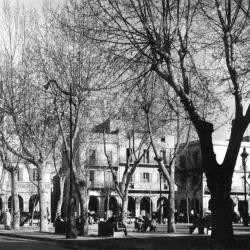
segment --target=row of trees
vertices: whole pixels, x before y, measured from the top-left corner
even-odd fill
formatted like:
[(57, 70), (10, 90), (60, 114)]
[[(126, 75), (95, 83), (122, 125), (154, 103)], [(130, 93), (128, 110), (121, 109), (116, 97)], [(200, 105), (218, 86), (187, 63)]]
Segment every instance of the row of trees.
[[(137, 81), (142, 83), (135, 86), (133, 81), (127, 86), (120, 82), (118, 74), (123, 74), (121, 62), (115, 66), (112, 49), (105, 44), (103, 45), (89, 37), (100, 22), (89, 15), (82, 13), (82, 7), (74, 1), (69, 1), (60, 13), (53, 10), (49, 5), (45, 5), (41, 16), (18, 5), (12, 6), (5, 0), (2, 7), (4, 29), (2, 53), (4, 57), (1, 74), (3, 87), (1, 133), (2, 153), (8, 150), (12, 155), (12, 159), (7, 162), (7, 157), (2, 157), (3, 164), (10, 165), (14, 157), (21, 159), (22, 164), (31, 164), (39, 170), (38, 189), (40, 202), (41, 220), (41, 231), (47, 231), (44, 179), (45, 172), (51, 165), (58, 166), (62, 144), (70, 167), (74, 184), (80, 200), (82, 221), (81, 234), (86, 235), (88, 231), (87, 221), (88, 187), (87, 179), (88, 169), (86, 162), (78, 161), (77, 156), (80, 150), (81, 141), (89, 134), (91, 125), (99, 122), (114, 113), (136, 125), (138, 130), (142, 130), (145, 136), (150, 135), (150, 140), (147, 144), (149, 149), (151, 144), (154, 149), (157, 161), (164, 172), (170, 184), (171, 194), (171, 216), (169, 227), (169, 232), (174, 232), (174, 166), (177, 150), (173, 153), (170, 163), (170, 174), (156, 150), (153, 135), (159, 128), (171, 123), (171, 130), (167, 133), (177, 133), (179, 142), (180, 132), (185, 124), (181, 121), (179, 112), (163, 109), (168, 105), (175, 105), (176, 99), (164, 89), (165, 96), (156, 90), (161, 85), (155, 74), (143, 77), (139, 76)], [(143, 156), (142, 152), (135, 157), (140, 150), (131, 147), (131, 153), (136, 159), (131, 169), (129, 160), (121, 183), (116, 182), (116, 189), (123, 201), (123, 218), (126, 222), (127, 211), (128, 185), (132, 175)], [(60, 177), (61, 194), (56, 213), (60, 213), (64, 183), (68, 171), (59, 170), (56, 166), (56, 171)], [(68, 237), (77, 237), (72, 213), (68, 214)], [(105, 112), (96, 104), (104, 99), (109, 103), (114, 100), (119, 109), (114, 107), (114, 102)], [(19, 209), (16, 204), (13, 211), (15, 224), (19, 223)], [(137, 110), (137, 120), (130, 120), (129, 109)], [(15, 179), (18, 168), (18, 164), (9, 170)], [(14, 196), (18, 197), (17, 189)], [(150, 81), (155, 82), (152, 87)], [(90, 5), (88, 11), (92, 11)], [(173, 118), (177, 114), (178, 119)], [(69, 212), (71, 205), (69, 201)]]
[[(194, 127), (200, 140), (203, 169), (205, 173), (211, 194), (213, 223), (212, 239), (219, 245), (231, 244), (233, 239), (232, 218), (230, 199), (230, 194), (233, 172), (243, 135), (250, 121), (250, 107), (244, 114), (242, 102), (249, 92), (247, 83), (249, 75), (248, 68), (249, 2), (242, 0), (215, 0), (210, 2), (199, 0), (182, 1), (122, 0), (93, 1), (85, 0), (79, 2), (71, 0), (67, 2), (60, 14), (51, 10), (48, 5), (44, 7), (40, 18), (34, 13), (20, 15), (21, 7), (14, 18), (8, 4), (4, 4), (3, 15), (6, 26), (2, 51), (1, 73), (4, 86), (4, 115), (3, 124), (8, 124), (9, 134), (2, 128), (2, 138), (7, 149), (19, 157), (35, 165), (42, 172), (53, 146), (59, 140), (63, 141), (69, 160), (70, 152), (67, 137), (71, 135), (73, 146), (79, 131), (87, 131), (88, 125), (102, 117), (101, 112), (93, 108), (105, 92), (117, 101), (116, 106), (121, 107), (132, 105), (139, 111), (141, 126), (150, 136), (156, 159), (169, 182), (170, 192), (174, 194), (170, 183), (174, 183), (174, 163), (178, 150), (178, 145), (167, 170), (155, 149), (152, 135), (158, 126), (169, 123), (172, 131), (178, 135), (177, 142), (186, 141), (179, 133), (184, 125), (186, 131)], [(214, 128), (226, 122), (233, 117), (228, 149), (222, 164), (217, 163), (213, 150), (212, 135)], [(86, 203), (86, 186), (84, 169), (73, 160), (72, 170), (75, 177), (83, 211)], [(51, 81), (49, 92), (44, 92), (43, 85)], [(234, 102), (234, 110), (228, 109), (227, 100)], [(70, 105), (72, 113), (73, 125), (69, 126)], [(125, 178), (130, 179), (132, 167)], [(113, 109), (112, 114), (117, 113), (121, 110)], [(18, 148), (13, 145), (12, 141), (17, 141)], [(78, 150), (73, 147), (73, 154)], [(173, 200), (170, 194), (170, 205)]]

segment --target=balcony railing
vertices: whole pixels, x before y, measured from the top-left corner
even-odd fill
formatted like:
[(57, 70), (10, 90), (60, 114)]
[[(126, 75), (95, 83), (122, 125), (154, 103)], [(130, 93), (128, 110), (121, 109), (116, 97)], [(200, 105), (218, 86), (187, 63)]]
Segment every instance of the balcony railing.
[[(244, 193), (244, 186), (232, 186), (231, 188), (231, 192), (235, 192)], [(206, 192), (210, 192), (208, 187), (206, 186), (205, 185), (204, 191)], [(247, 187), (247, 191), (249, 194), (250, 191)]]
[(105, 181), (103, 184), (103, 182), (99, 182), (91, 181), (90, 184), (90, 188), (94, 188), (107, 189), (112, 189), (114, 188), (114, 184), (113, 182), (109, 182)]

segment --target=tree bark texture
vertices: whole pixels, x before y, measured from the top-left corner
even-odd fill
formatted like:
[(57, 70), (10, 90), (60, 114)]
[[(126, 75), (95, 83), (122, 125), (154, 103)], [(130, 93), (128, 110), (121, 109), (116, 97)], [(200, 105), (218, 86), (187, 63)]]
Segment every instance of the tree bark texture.
[(75, 184), (77, 191), (79, 199), (81, 212), (81, 216), (80, 231), (80, 235), (85, 236), (89, 235), (88, 234), (88, 200), (89, 202), (88, 195), (88, 190), (85, 182), (83, 181), (76, 181)]
[(122, 198), (122, 220), (123, 224), (127, 225), (125, 224), (127, 224), (128, 208), (128, 192), (126, 192), (125, 197)]
[(39, 176), (38, 182), (39, 198), (40, 212), (40, 231), (43, 232), (48, 232), (48, 227), (46, 203), (46, 199), (45, 180), (45, 167), (41, 162), (38, 166), (38, 178)]
[(57, 204), (56, 211), (56, 215), (61, 215), (62, 204), (63, 202), (64, 187), (65, 181), (65, 177), (60, 177), (59, 179), (60, 191), (59, 198)]
[(12, 186), (13, 204), (13, 224), (12, 226), (14, 230), (19, 230), (20, 228), (20, 209), (19, 205), (18, 190), (18, 174), (17, 169), (12, 168), (11, 174), (12, 180)]
[[(77, 238), (76, 224), (75, 217), (75, 208), (74, 199), (75, 198), (71, 197), (68, 204), (68, 207), (71, 206), (71, 209), (68, 208), (68, 213), (67, 218), (68, 218), (66, 230), (66, 238)], [(70, 215), (69, 213), (70, 210)]]
[(169, 183), (169, 205), (168, 222), (168, 233), (175, 233), (176, 231), (175, 222), (175, 218), (174, 214), (175, 210), (175, 182), (171, 180)]
[(207, 185), (210, 191), (211, 195), (212, 226), (212, 234), (211, 239), (214, 244), (222, 249), (230, 247), (234, 244), (232, 220), (232, 206), (230, 196), (232, 180), (234, 169), (239, 152), (242, 139), (245, 129), (241, 126), (236, 128), (237, 124), (232, 126), (232, 131), (226, 155), (222, 164), (217, 163), (213, 148), (211, 124), (204, 122), (203, 126), (195, 126), (199, 135), (200, 141), (202, 160), (202, 164), (207, 180)]

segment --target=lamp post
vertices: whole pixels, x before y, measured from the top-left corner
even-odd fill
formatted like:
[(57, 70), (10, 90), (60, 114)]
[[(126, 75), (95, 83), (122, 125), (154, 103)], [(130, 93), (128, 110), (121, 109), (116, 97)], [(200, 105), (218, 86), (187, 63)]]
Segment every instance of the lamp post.
[(161, 224), (162, 218), (162, 209), (161, 202), (162, 202), (161, 199), (161, 192), (162, 194), (161, 190), (162, 192), (161, 188), (161, 184), (162, 174), (162, 170), (159, 168), (158, 167), (160, 182), (160, 197), (159, 201), (160, 201), (159, 203), (160, 207), (159, 211), (160, 213), (159, 220), (159, 224)]
[(248, 205), (246, 189), (246, 161), (249, 154), (246, 152), (246, 148), (244, 146), (243, 151), (241, 155), (242, 159), (242, 163), (244, 172), (244, 203), (243, 220), (243, 224), (244, 226), (248, 226)]
[(73, 199), (73, 184), (74, 179), (73, 172), (73, 156), (72, 137), (73, 137), (72, 132), (73, 125), (72, 118), (72, 91), (71, 82), (69, 88), (69, 92), (62, 89), (58, 86), (57, 81), (53, 80), (50, 80), (44, 87), (47, 91), (48, 89), (52, 83), (56, 85), (57, 89), (65, 95), (69, 96), (70, 117), (70, 131), (69, 135), (70, 139), (70, 143), (69, 162), (70, 178), (69, 193), (69, 197), (67, 213), (67, 223), (66, 238), (77, 238), (76, 230), (75, 227), (76, 227), (75, 216), (73, 209), (74, 200)]

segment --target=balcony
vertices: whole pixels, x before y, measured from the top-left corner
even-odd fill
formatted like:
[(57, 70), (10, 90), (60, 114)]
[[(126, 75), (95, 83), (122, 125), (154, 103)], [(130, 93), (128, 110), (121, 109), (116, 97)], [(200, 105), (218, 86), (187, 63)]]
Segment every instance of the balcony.
[(114, 183), (112, 182), (107, 181), (103, 183), (104, 182), (99, 182), (91, 181), (90, 184), (90, 188), (101, 189), (114, 189)]
[[(231, 192), (244, 193), (244, 186), (232, 186), (231, 188)], [(208, 187), (206, 186), (205, 185), (204, 192), (210, 192)], [(246, 191), (247, 191), (248, 194), (250, 192), (248, 187)]]

